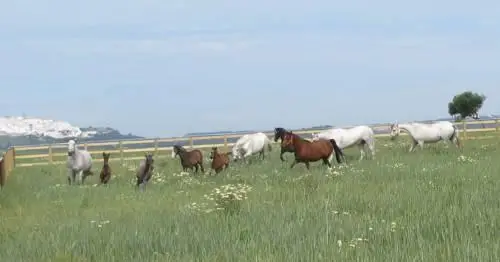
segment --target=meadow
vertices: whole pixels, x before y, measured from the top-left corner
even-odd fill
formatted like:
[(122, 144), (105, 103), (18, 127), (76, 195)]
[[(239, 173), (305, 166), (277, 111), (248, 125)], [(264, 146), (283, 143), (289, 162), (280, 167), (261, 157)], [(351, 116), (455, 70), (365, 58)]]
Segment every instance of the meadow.
[[(114, 174), (109, 186), (97, 186), (98, 175), (89, 178), (84, 186), (67, 186), (64, 166), (51, 166), (16, 168), (0, 194), (0, 256), (3, 261), (480, 261), (500, 261), (500, 164), (499, 139), (467, 140), (462, 151), (443, 143), (424, 147), (424, 151), (408, 153), (409, 143), (407, 137), (394, 141), (377, 139), (377, 159), (358, 162), (359, 150), (347, 149), (348, 165), (337, 165), (331, 172), (319, 162), (314, 163), (309, 173), (301, 163), (291, 170), (292, 154), (285, 154), (286, 163), (281, 163), (277, 146), (263, 161), (255, 159), (250, 164), (232, 163), (230, 169), (216, 176), (192, 175), (182, 172), (178, 159), (172, 160), (166, 153), (156, 160), (156, 174), (144, 193), (136, 191), (133, 184), (136, 162), (128, 161), (121, 167), (118, 162), (111, 162)], [(204, 166), (209, 170), (209, 161)]]

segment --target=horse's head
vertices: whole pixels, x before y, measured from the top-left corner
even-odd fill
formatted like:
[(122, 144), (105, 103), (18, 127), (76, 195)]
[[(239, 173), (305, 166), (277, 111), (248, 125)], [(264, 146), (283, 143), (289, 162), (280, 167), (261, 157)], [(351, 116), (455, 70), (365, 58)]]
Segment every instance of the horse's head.
[(110, 153), (106, 153), (104, 152), (102, 153), (104, 162), (107, 163), (109, 159), (110, 155)]
[(174, 145), (172, 149), (171, 157), (174, 158), (178, 155), (181, 150), (181, 146), (179, 145)]
[(75, 140), (72, 140), (72, 139), (68, 141), (68, 156), (73, 156), (76, 150), (76, 144)]
[(145, 153), (145, 159), (146, 165), (152, 166), (151, 165), (154, 163), (153, 154), (149, 153)]
[(395, 123), (390, 126), (390, 136), (391, 140), (393, 140), (398, 136), (399, 136), (401, 131), (398, 123)]
[(217, 147), (212, 147), (212, 150), (210, 155), (210, 159), (212, 159), (218, 154), (218, 150)]
[(280, 137), (283, 141), (283, 136), (285, 132), (285, 129), (281, 127), (277, 127), (276, 129), (275, 127), (274, 134), (274, 141), (277, 142)]
[(243, 158), (242, 157), (246, 152), (244, 148), (241, 147), (243, 146), (234, 146), (232, 149), (232, 153), (231, 153), (233, 162), (237, 162), (239, 159)]

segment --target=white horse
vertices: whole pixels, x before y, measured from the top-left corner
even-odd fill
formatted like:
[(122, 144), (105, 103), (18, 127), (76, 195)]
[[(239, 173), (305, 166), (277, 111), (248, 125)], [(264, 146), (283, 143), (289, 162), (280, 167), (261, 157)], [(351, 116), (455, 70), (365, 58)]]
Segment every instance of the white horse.
[(261, 132), (257, 133), (244, 135), (238, 139), (232, 149), (233, 161), (236, 161), (240, 159), (245, 159), (249, 156), (258, 153), (264, 160), (264, 153), (266, 145), (269, 151), (273, 150), (272, 149), (271, 140), (267, 136), (267, 135)]
[[(92, 166), (92, 160), (91, 156), (89, 152), (85, 150), (78, 150), (75, 140), (70, 140), (68, 143), (68, 157), (67, 161), (68, 175), (68, 182), (71, 186), (71, 184), (77, 182), (82, 185), (85, 180), (86, 176), (94, 174), (91, 170)], [(75, 182), (75, 176), (79, 180)]]
[(364, 159), (366, 147), (370, 150), (373, 160), (375, 157), (375, 141), (373, 129), (368, 126), (363, 125), (345, 129), (341, 128), (334, 128), (323, 131), (312, 135), (313, 141), (321, 139), (327, 140), (334, 139), (341, 150), (357, 145), (360, 151), (360, 161)]
[(451, 122), (447, 121), (439, 121), (432, 123), (428, 124), (422, 123), (408, 123), (400, 124), (396, 123), (391, 125), (390, 129), (391, 131), (390, 135), (392, 141), (403, 131), (407, 133), (411, 138), (413, 142), (411, 148), (410, 146), (409, 152), (412, 152), (418, 144), (422, 150), (424, 143), (435, 143), (439, 141), (452, 142), (457, 146), (457, 148), (461, 147), (459, 137), (459, 131)]

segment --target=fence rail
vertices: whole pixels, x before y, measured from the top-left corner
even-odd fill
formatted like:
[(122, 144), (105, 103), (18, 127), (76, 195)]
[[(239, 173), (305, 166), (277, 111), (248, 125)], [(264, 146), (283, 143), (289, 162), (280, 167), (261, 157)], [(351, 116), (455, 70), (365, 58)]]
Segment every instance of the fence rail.
[[(236, 134), (234, 135), (223, 135), (196, 137), (164, 138), (136, 140), (110, 141), (88, 143), (84, 143), (83, 147), (91, 153), (96, 156), (104, 151), (112, 154), (110, 161), (122, 160), (133, 160), (142, 159), (144, 156), (131, 156), (125, 157), (125, 154), (131, 154), (143, 152), (152, 152), (157, 156), (160, 152), (171, 151), (174, 144), (178, 144), (192, 148), (196, 148), (200, 149), (214, 147), (212, 146), (223, 147), (227, 150), (236, 140), (244, 134)], [(67, 155), (66, 149), (67, 143), (58, 143), (58, 144), (31, 146), (22, 146), (16, 147), (16, 153), (15, 160), (21, 160), (15, 166), (33, 166), (64, 163), (64, 159), (56, 160)], [(454, 123), (460, 131), (461, 139), (475, 139), (472, 133), (481, 132), (494, 132), (497, 137), (499, 134), (499, 119), (494, 120), (483, 120)], [(372, 127), (377, 137), (389, 137), (389, 125), (377, 125)], [(325, 129), (313, 129), (311, 130), (298, 130), (293, 132), (301, 135), (306, 138), (310, 138), (311, 133), (322, 131)], [(273, 136), (273, 132), (267, 132), (267, 136)], [(101, 157), (97, 157), (96, 162), (102, 161)]]
[(0, 187), (3, 187), (8, 177), (12, 171), (15, 166), (15, 149), (11, 147), (5, 153), (4, 152), (0, 158)]

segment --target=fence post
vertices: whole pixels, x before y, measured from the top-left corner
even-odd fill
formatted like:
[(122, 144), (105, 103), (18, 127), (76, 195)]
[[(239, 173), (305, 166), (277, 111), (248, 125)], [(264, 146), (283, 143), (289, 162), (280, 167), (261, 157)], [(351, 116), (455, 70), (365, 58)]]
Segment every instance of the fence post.
[(189, 144), (191, 148), (192, 150), (194, 146), (194, 142), (193, 137), (190, 137), (189, 140)]
[(118, 142), (119, 148), (120, 160), (120, 164), (122, 165), (124, 164), (124, 160), (123, 153), (124, 155), (123, 148), (123, 144), (121, 140)]
[(6, 178), (6, 174), (4, 162), (5, 154), (4, 155), (0, 155), (0, 187), (3, 187), (5, 183)]
[(51, 143), (48, 147), (48, 158), (49, 164), (53, 164), (53, 152), (52, 145)]
[(155, 138), (154, 143), (154, 155), (157, 156), (158, 154), (158, 147), (159, 145), (158, 138)]
[(87, 147), (87, 143), (84, 143), (84, 149), (87, 150), (88, 146)]
[(495, 133), (496, 131), (498, 136), (499, 128), (499, 120), (497, 117), (495, 120)]
[(224, 135), (224, 144), (225, 150), (227, 153), (228, 149), (228, 142), (227, 135)]
[(10, 174), (14, 167), (14, 150), (12, 147), (8, 149), (7, 154), (8, 158), (7, 156), (8, 168), (7, 175), (11, 175)]
[(11, 148), (12, 152), (12, 168), (15, 168), (16, 166), (16, 152), (15, 147), (13, 147)]
[(465, 120), (464, 119), (462, 123), (463, 125), (463, 132), (464, 136), (463, 140), (467, 140), (467, 124)]

